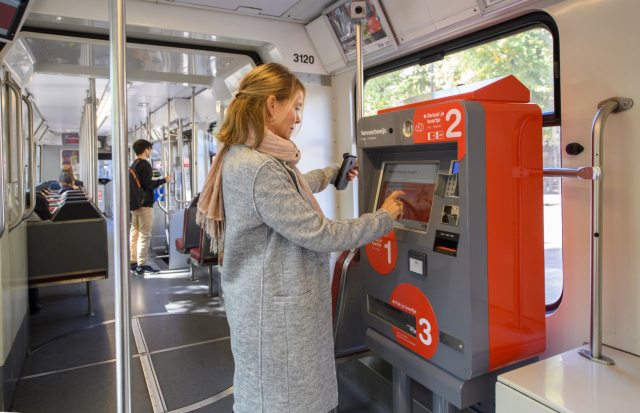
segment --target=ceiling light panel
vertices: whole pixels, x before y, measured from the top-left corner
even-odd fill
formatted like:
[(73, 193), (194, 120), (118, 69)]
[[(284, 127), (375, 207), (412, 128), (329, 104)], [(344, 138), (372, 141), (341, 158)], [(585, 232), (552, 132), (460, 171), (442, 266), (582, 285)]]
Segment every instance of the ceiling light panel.
[(231, 11), (236, 11), (240, 8), (257, 9), (261, 9), (260, 14), (269, 16), (278, 17), (282, 16), (285, 12), (295, 5), (300, 0), (271, 0), (267, 1), (261, 0), (180, 0), (174, 0), (173, 3), (176, 4), (194, 5), (221, 9), (225, 9)]

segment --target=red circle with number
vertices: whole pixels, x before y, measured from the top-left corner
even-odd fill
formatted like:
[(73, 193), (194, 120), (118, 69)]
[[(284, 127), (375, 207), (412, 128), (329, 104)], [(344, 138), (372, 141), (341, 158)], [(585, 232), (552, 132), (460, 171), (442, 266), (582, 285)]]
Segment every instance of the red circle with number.
[(390, 304), (391, 305), (411, 315), (415, 316), (415, 327), (411, 334), (392, 326), (397, 342), (428, 359), (434, 356), (439, 340), (439, 332), (436, 317), (432, 307), (429, 301), (419, 288), (413, 285), (404, 283), (397, 286), (391, 295)]
[(380, 274), (389, 274), (395, 267), (397, 260), (397, 245), (395, 233), (392, 229), (390, 233), (366, 245), (367, 257), (373, 268)]

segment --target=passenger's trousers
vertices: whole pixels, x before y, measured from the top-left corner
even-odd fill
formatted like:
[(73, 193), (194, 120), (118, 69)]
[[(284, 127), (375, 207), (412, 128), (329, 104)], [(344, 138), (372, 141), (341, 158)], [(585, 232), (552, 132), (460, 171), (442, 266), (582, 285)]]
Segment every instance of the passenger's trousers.
[(146, 265), (146, 261), (148, 256), (148, 248), (150, 243), (154, 212), (153, 208), (143, 207), (131, 212), (130, 252), (130, 259), (131, 263), (136, 263), (140, 266)]

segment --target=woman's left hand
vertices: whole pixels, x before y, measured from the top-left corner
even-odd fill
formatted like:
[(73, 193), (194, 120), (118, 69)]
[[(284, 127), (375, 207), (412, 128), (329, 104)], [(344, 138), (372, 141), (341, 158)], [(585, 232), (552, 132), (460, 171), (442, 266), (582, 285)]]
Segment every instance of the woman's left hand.
[(356, 159), (356, 163), (353, 169), (349, 172), (348, 171), (347, 177), (349, 181), (353, 181), (358, 175), (358, 162)]

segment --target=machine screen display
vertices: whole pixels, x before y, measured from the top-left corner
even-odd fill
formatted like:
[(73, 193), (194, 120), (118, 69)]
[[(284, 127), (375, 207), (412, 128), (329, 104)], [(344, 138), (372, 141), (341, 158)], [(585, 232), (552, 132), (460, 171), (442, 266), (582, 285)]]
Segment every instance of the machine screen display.
[(385, 164), (378, 202), (379, 209), (387, 198), (395, 191), (402, 191), (406, 193), (400, 199), (403, 203), (403, 219), (394, 223), (394, 226), (413, 229), (427, 232), (438, 175), (439, 163), (403, 163), (401, 164)]

